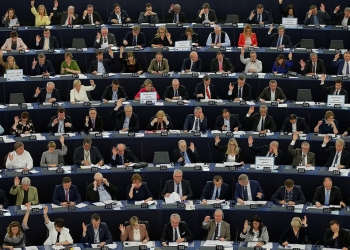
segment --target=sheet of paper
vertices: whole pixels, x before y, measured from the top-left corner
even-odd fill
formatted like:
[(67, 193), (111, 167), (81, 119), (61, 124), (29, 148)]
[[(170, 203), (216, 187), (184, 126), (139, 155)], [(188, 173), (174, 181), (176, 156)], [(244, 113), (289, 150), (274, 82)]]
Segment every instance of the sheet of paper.
[(205, 246), (210, 246), (223, 245), (225, 247), (231, 247), (232, 249), (233, 244), (232, 246), (232, 242), (228, 241), (223, 241), (225, 242), (214, 240), (208, 240), (202, 245)]
[(24, 248), (27, 250), (37, 250), (39, 249), (35, 246), (28, 246)]
[(193, 167), (197, 165), (198, 166), (202, 166), (203, 168), (204, 164), (205, 163), (187, 163), (183, 166), (186, 167)]
[(298, 248), (301, 250), (305, 250), (305, 245), (299, 244), (288, 244), (285, 248), (285, 249), (289, 249)]
[(147, 245), (148, 248), (154, 247), (155, 246), (155, 242), (154, 241), (150, 241), (145, 244), (144, 244), (141, 242), (130, 241), (127, 241), (123, 242), (124, 247), (130, 247), (143, 245)]
[(156, 164), (156, 167), (160, 167), (162, 165), (163, 166), (167, 166), (167, 168), (173, 168), (175, 167), (170, 164)]
[(11, 19), (9, 25), (9, 27), (11, 27), (17, 24), (18, 20), (17, 18), (13, 18), (15, 19)]
[[(253, 164), (251, 164), (250, 167), (251, 168), (255, 169), (255, 165)], [(278, 166), (274, 166), (274, 170), (278, 169), (280, 167)]]
[(63, 206), (57, 205), (52, 203), (51, 206), (53, 208), (61, 208)]
[[(244, 201), (244, 205), (249, 205), (253, 204), (264, 205), (268, 202), (266, 201)], [(241, 205), (239, 204), (237, 203), (237, 205)]]
[(64, 246), (60, 246), (52, 245), (52, 248), (55, 250), (65, 249), (65, 247)]
[(177, 202), (181, 202), (181, 199), (178, 193), (174, 192), (173, 192), (169, 195), (171, 196), (165, 197), (164, 197), (166, 205), (167, 204), (173, 204)]
[(329, 167), (328, 171), (334, 172), (332, 171), (334, 170), (338, 170), (342, 173), (349, 173), (350, 171), (350, 169), (339, 169), (336, 167)]
[(315, 170), (315, 167), (313, 166), (308, 167), (302, 166), (297, 166), (297, 169), (303, 168), (307, 171), (311, 171)]
[[(134, 205), (135, 204), (136, 205), (140, 205), (145, 202), (143, 201), (135, 201)], [(157, 202), (155, 201), (148, 201), (147, 204), (150, 205), (157, 204)]]
[[(273, 248), (273, 244), (272, 242), (268, 242), (261, 247), (265, 249), (266, 248), (271, 249)], [(248, 242), (247, 245), (247, 247), (255, 247), (258, 242)]]
[(223, 162), (224, 166), (233, 166), (231, 165), (235, 166), (242, 165), (240, 163), (236, 162), (224, 162), (224, 164)]
[(216, 203), (222, 203), (226, 201), (224, 200), (207, 200), (207, 205), (212, 205)]
[(94, 204), (92, 205), (99, 206), (105, 206), (105, 203), (103, 202), (96, 202), (91, 204)]
[(87, 204), (81, 203), (80, 203), (75, 206), (78, 208), (82, 208), (87, 206)]
[(187, 247), (188, 247), (188, 242), (183, 242), (179, 243), (175, 242), (169, 242), (169, 246), (173, 246), (184, 245)]
[(31, 170), (29, 172), (33, 174), (41, 172), (34, 169)]

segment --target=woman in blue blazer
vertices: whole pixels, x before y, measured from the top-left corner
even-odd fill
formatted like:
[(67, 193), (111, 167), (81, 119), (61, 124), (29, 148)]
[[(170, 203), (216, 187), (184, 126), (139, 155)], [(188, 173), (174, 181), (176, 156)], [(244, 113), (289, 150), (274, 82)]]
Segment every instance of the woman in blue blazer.
[(285, 58), (283, 54), (278, 55), (274, 64), (273, 63), (272, 71), (274, 74), (279, 73), (281, 73), (286, 74), (293, 65), (292, 57), (292, 53), (290, 52), (288, 55), (289, 60), (285, 60)]

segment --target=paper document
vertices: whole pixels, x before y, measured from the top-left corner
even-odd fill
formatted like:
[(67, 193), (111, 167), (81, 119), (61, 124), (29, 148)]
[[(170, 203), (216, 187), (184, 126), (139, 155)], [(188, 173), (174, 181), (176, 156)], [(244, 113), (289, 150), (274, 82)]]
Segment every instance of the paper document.
[[(33, 205), (32, 204), (31, 209), (36, 208), (42, 209), (42, 207), (39, 203), (39, 205)], [(21, 210), (27, 210), (27, 207), (25, 205), (21, 205)]]
[(231, 165), (236, 166), (242, 165), (240, 164), (242, 163), (235, 162), (224, 162), (224, 164), (223, 162), (224, 166), (233, 166)]
[[(153, 201), (155, 200), (151, 201), (148, 201), (147, 204), (150, 205), (157, 205), (157, 201)], [(140, 205), (145, 202), (143, 201), (135, 201), (134, 205), (135, 204), (136, 205)]]
[(340, 205), (336, 205), (324, 206), (316, 207), (314, 204), (313, 206), (309, 206), (305, 209), (313, 208), (311, 209), (316, 209), (331, 208), (339, 208), (340, 209), (341, 208)]
[(52, 245), (52, 248), (55, 250), (65, 249), (65, 247), (61, 245), (61, 246)]
[[(251, 163), (250, 168), (255, 169), (256, 168), (254, 164), (252, 164)], [(276, 170), (280, 167), (278, 166), (274, 166), (274, 168), (272, 169)]]
[(289, 245), (285, 246), (285, 249), (292, 249), (297, 248), (301, 250), (305, 250), (305, 245), (299, 244), (287, 244)]
[(297, 169), (303, 168), (308, 171), (312, 171), (315, 170), (315, 166), (306, 167), (304, 166), (297, 166)]
[(187, 163), (183, 166), (186, 167), (202, 166), (203, 168), (204, 164), (205, 163)]
[(165, 197), (164, 197), (166, 205), (167, 204), (173, 204), (177, 202), (181, 202), (181, 199), (178, 193), (174, 192), (173, 192), (169, 195), (171, 196)]
[[(108, 248), (112, 249), (116, 249), (117, 248), (117, 244), (107, 244), (105, 245), (109, 247)], [(91, 244), (91, 247), (94, 248), (100, 248), (102, 247), (98, 244)]]
[(169, 242), (169, 246), (174, 246), (183, 245), (187, 247), (188, 247), (188, 242), (183, 242), (179, 243), (175, 242)]
[(350, 169), (339, 169), (336, 167), (329, 167), (328, 171), (334, 172), (332, 171), (337, 170), (339, 170), (341, 174), (342, 173), (349, 173), (350, 171)]
[(51, 206), (53, 209), (56, 208), (61, 208), (63, 206), (57, 205), (52, 203)]
[(207, 204), (208, 205), (212, 205), (218, 203), (222, 203), (226, 201), (224, 200), (206, 200)]
[(9, 27), (15, 26), (17, 24), (18, 20), (17, 18), (13, 18), (15, 19), (11, 19), (9, 25)]
[[(266, 205), (267, 201), (245, 201), (244, 200), (244, 205), (250, 205), (255, 204), (262, 205)], [(243, 205), (243, 204), (236, 203), (238, 204), (235, 205)]]
[(80, 203), (75, 206), (78, 208), (82, 208), (87, 206), (88, 205), (84, 203)]
[(149, 241), (145, 244), (141, 243), (143, 242), (130, 241), (127, 241), (123, 242), (124, 247), (130, 247), (143, 245), (147, 245), (148, 248), (154, 247), (155, 246), (155, 242), (153, 241)]
[(204, 244), (202, 245), (205, 246), (210, 246), (223, 245), (225, 247), (231, 247), (233, 246), (232, 242), (228, 241), (224, 241), (212, 240), (206, 240)]
[(37, 250), (39, 249), (35, 246), (28, 246), (24, 248), (27, 250)]
[[(268, 242), (261, 247), (265, 249), (266, 248), (271, 249), (273, 248), (273, 244), (272, 242)], [(247, 247), (255, 247), (258, 242), (248, 242), (247, 245)]]
[(165, 166), (167, 166), (167, 168), (173, 168), (175, 167), (170, 164), (156, 164), (156, 167)]

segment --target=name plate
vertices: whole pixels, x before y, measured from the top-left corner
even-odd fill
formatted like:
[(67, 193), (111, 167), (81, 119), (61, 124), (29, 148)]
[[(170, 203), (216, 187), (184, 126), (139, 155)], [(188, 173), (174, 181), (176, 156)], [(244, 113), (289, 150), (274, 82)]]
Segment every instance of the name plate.
[(2, 217), (3, 213), (3, 210), (1, 208), (0, 210), (0, 214)]
[(36, 135), (31, 135), (29, 138), (29, 140), (37, 140), (37, 139)]
[(214, 203), (213, 206), (213, 208), (217, 209), (221, 209), (222, 205), (221, 207), (221, 203)]
[(105, 204), (105, 209), (112, 209), (113, 208), (113, 204), (111, 203), (107, 204)]
[(56, 170), (56, 173), (64, 173), (64, 169), (62, 167), (58, 167)]
[(49, 79), (49, 75), (42, 75), (42, 79)]
[(322, 27), (319, 25), (315, 25), (314, 28), (316, 29), (320, 29)]
[(139, 74), (137, 73), (132, 73), (132, 77), (139, 77)]
[(282, 78), (289, 78), (289, 75), (288, 74), (284, 74), (283, 73)]
[(201, 136), (201, 133), (199, 131), (195, 131), (194, 133), (193, 131), (193, 136)]
[(146, 101), (146, 105), (152, 105), (153, 102), (151, 101)]
[(91, 167), (91, 172), (98, 172), (98, 167)]
[(169, 75), (169, 73), (162, 73), (162, 77), (168, 77)]
[(312, 49), (306, 49), (307, 54), (308, 53), (312, 52)]
[(257, 210), (258, 208), (258, 204), (250, 204), (250, 209), (252, 209)]
[(76, 206), (74, 205), (72, 206), (68, 206), (68, 211), (75, 211), (76, 210)]
[(302, 104), (302, 107), (310, 107), (310, 104), (305, 102), (305, 103)]
[(149, 208), (149, 207), (148, 203), (141, 203), (141, 208)]
[(126, 23), (122, 23), (122, 27), (128, 27), (128, 24)]
[(131, 137), (135, 137), (135, 132), (128, 132), (128, 136)]
[(191, 51), (197, 51), (197, 47), (196, 46), (192, 46), (191, 49)]
[(76, 52), (83, 52), (83, 48), (76, 48)]
[(177, 23), (177, 27), (183, 27), (183, 24), (181, 23)]
[(134, 51), (140, 51), (140, 47), (134, 47)]
[(177, 208), (182, 208), (180, 209), (185, 208), (185, 204), (183, 203), (177, 203)]
[(12, 26), (12, 30), (18, 30), (18, 26)]
[(167, 165), (160, 165), (160, 170), (165, 171), (167, 170)]
[(109, 247), (107, 246), (103, 246), (102, 245), (101, 250), (109, 250)]
[(284, 50), (284, 48), (282, 47), (277, 47), (277, 51), (279, 52), (283, 52)]
[(343, 31), (344, 30), (348, 30), (348, 26), (347, 25), (343, 25), (345, 26), (342, 26)]
[(46, 52), (50, 53), (54, 53), (54, 49), (48, 49), (48, 51)]
[(22, 109), (27, 109), (27, 104), (21, 104), (20, 107)]
[(272, 101), (271, 104), (271, 106), (278, 106), (278, 102), (274, 101)]
[(67, 28), (73, 28), (73, 25), (69, 24), (68, 26), (67, 24)]
[(193, 74), (192, 72), (192, 77), (199, 77), (199, 73), (195, 72)]
[(262, 247), (258, 246), (256, 246), (255, 245), (254, 250), (262, 250)]
[(259, 137), (266, 137), (266, 133), (259, 133)]
[(294, 248), (291, 250), (300, 250), (300, 248)]
[(184, 101), (180, 100), (178, 100), (177, 103), (177, 105), (184, 105)]
[(252, 47), (248, 47), (248, 51), (256, 51), (257, 49), (256, 48), (251, 46)]
[(91, 103), (89, 102), (83, 102), (83, 106), (91, 106)]
[(265, 27), (264, 24), (259, 24), (259, 27), (264, 28)]
[(210, 23), (204, 23), (203, 26), (206, 27), (210, 27)]
[(295, 207), (293, 206), (291, 206), (287, 205), (286, 207), (286, 211), (289, 211), (294, 212), (295, 211)]
[(342, 80), (349, 80), (349, 77), (347, 76), (342, 76)]
[(1, 136), (0, 138), (0, 142), (3, 142), (3, 138)]
[(102, 138), (103, 137), (102, 133), (96, 133), (95, 136), (96, 137)]
[(237, 28), (238, 26), (238, 24), (234, 23), (232, 23), (232, 27)]
[(216, 250), (224, 250), (224, 246), (222, 245), (216, 245)]
[(299, 173), (306, 173), (306, 172), (305, 168), (300, 168), (296, 171)]
[(211, 105), (215, 105), (216, 103), (216, 101), (211, 100), (207, 102), (209, 103), (207, 104)]
[(226, 136), (228, 137), (232, 137), (234, 135), (233, 132), (226, 132)]
[(194, 168), (194, 170), (202, 170), (202, 166), (200, 165), (195, 165)]
[(97, 28), (101, 28), (101, 25), (99, 24), (95, 24), (95, 26), (93, 27)]
[(149, 27), (155, 27), (155, 23), (151, 23), (150, 22)]
[(161, 134), (161, 136), (168, 136), (168, 132), (166, 131), (162, 131)]
[(39, 212), (39, 208), (32, 208), (31, 211), (33, 213), (38, 213)]
[(231, 171), (236, 171), (237, 170), (236, 166), (230, 165), (231, 166), (227, 166), (230, 172)]
[(68, 134), (63, 134), (61, 135), (65, 138), (70, 138), (70, 135)]
[(229, 75), (229, 73), (222, 73), (221, 76), (224, 77), (228, 77)]
[(161, 48), (163, 49), (161, 50), (165, 51), (169, 51), (169, 47), (166, 46)]
[(312, 79), (318, 79), (318, 75), (314, 74), (316, 75), (312, 75)]
[(102, 78), (108, 78), (110, 76), (106, 73), (103, 73), (102, 76)]
[(23, 170), (22, 173), (22, 175), (29, 175), (29, 170)]
[(220, 51), (226, 51), (226, 47), (222, 46), (220, 47)]
[(327, 207), (323, 208), (323, 213), (331, 214), (329, 213), (331, 213), (331, 209), (329, 207), (325, 208)]
[(147, 250), (147, 245), (140, 245), (139, 248), (139, 250)]
[(53, 102), (51, 106), (57, 108), (55, 107), (59, 107), (59, 104), (55, 102), (54, 103)]
[(252, 73), (251, 77), (257, 78), (258, 77), (258, 73)]
[(246, 105), (246, 101), (243, 100), (238, 103), (241, 105)]
[(333, 172), (333, 175), (340, 175), (340, 171), (338, 170), (333, 170), (332, 174)]
[(269, 167), (263, 167), (263, 172), (271, 172), (271, 168)]
[(132, 171), (133, 169), (133, 167), (131, 166), (126, 166), (125, 169), (125, 171)]
[(341, 105), (339, 104), (334, 104), (334, 108), (341, 108)]

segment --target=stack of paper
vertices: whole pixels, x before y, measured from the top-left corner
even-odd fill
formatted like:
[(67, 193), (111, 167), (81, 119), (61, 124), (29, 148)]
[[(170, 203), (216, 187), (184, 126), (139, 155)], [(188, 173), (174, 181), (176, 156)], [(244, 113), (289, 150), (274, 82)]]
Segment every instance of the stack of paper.
[(212, 205), (218, 203), (222, 203), (226, 201), (224, 200), (206, 200), (207, 204), (208, 205)]
[[(271, 249), (273, 248), (273, 244), (272, 242), (268, 242), (261, 247), (264, 249)], [(258, 242), (248, 242), (247, 245), (247, 247), (255, 247)]]
[(233, 245), (232, 242), (228, 241), (224, 241), (212, 240), (206, 240), (204, 244), (202, 245), (205, 246), (210, 246), (223, 245), (225, 247), (231, 247), (231, 249)]
[(166, 205), (167, 204), (173, 204), (177, 202), (181, 202), (181, 199), (178, 193), (174, 192), (173, 192), (169, 195), (171, 196), (165, 197), (164, 197)]
[[(117, 244), (116, 243), (114, 244), (106, 244), (107, 247), (111, 249), (116, 249), (117, 248)], [(100, 244), (91, 244), (91, 247), (94, 248), (102, 248), (98, 245)]]
[(169, 246), (174, 246), (183, 245), (187, 247), (188, 247), (188, 242), (179, 242), (181, 243), (173, 242), (169, 242)]
[(124, 242), (123, 243), (124, 247), (130, 247), (134, 246), (147, 245), (148, 248), (154, 247), (155, 246), (155, 242), (153, 241), (149, 241), (145, 244), (141, 242), (131, 241), (126, 241)]
[[(42, 209), (42, 205), (40, 204), (38, 205), (33, 205), (32, 204), (31, 209), (34, 208)], [(27, 207), (25, 205), (21, 205), (21, 210), (25, 210), (23, 211), (27, 210)]]
[(300, 168), (307, 170), (307, 171), (311, 171), (315, 170), (315, 166), (311, 166), (307, 167), (303, 166), (297, 166), (297, 169), (302, 169)]
[[(150, 205), (157, 205), (157, 201), (151, 200), (153, 201), (148, 201), (147, 204)], [(142, 205), (140, 204), (145, 203), (143, 200), (141, 201), (135, 201), (135, 203), (133, 204), (138, 205)]]
[(305, 250), (305, 245), (299, 244), (287, 244), (289, 245), (285, 246), (285, 249), (296, 249)]
[(235, 205), (251, 205), (255, 204), (260, 205), (266, 205), (267, 203), (267, 201), (244, 201), (244, 204), (240, 204), (238, 203)]

